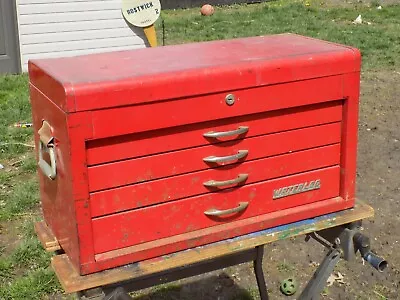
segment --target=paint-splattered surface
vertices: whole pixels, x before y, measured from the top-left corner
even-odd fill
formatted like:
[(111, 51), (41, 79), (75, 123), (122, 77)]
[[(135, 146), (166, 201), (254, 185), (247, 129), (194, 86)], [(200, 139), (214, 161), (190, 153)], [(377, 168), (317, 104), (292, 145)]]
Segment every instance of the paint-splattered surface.
[(53, 258), (52, 264), (63, 287), (68, 292), (73, 292), (110, 284), (136, 278), (179, 267), (183, 267), (192, 264), (206, 260), (212, 259), (253, 248), (260, 245), (267, 245), (277, 241), (287, 240), (292, 237), (304, 235), (312, 232), (345, 224), (367, 218), (372, 217), (374, 212), (371, 207), (361, 202), (357, 202), (355, 208), (311, 219), (301, 221), (260, 231), (246, 235), (191, 249), (160, 257), (132, 264), (122, 267), (85, 276), (80, 276), (73, 268), (66, 255), (60, 255)]

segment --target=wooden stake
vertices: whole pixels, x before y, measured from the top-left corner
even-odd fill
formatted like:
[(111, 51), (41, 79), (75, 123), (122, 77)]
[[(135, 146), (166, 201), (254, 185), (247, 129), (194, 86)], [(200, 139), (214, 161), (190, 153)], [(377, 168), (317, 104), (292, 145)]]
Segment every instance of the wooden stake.
[(157, 47), (157, 36), (154, 24), (147, 27), (144, 27), (144, 32), (151, 47)]

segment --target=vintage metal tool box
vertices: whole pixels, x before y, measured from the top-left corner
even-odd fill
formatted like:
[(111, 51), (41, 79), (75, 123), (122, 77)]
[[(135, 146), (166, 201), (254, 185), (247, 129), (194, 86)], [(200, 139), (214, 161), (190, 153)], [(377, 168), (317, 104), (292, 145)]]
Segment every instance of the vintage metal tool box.
[(38, 154), (41, 198), (45, 222), (80, 273), (86, 274), (271, 227), (352, 207), (355, 199), (355, 187), (360, 55), (358, 49), (291, 34), (277, 35), (163, 47), (65, 58), (29, 61), (31, 99)]

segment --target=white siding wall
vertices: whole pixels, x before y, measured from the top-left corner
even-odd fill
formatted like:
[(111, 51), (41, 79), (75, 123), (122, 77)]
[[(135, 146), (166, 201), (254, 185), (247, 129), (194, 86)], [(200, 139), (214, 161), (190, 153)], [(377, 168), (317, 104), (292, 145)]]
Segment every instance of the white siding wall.
[(121, 0), (17, 0), (18, 6), (19, 33), (22, 69), (27, 71), (27, 63), (29, 59), (69, 56), (118, 50), (132, 49), (145, 47), (145, 38), (142, 29), (128, 26), (122, 15), (121, 8)]

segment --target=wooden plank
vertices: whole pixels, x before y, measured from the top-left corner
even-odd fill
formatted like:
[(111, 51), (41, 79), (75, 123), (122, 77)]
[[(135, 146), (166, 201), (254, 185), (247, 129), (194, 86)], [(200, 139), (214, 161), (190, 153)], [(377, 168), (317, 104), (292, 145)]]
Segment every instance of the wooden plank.
[(42, 222), (37, 222), (34, 224), (34, 228), (39, 240), (46, 251), (52, 252), (54, 251), (61, 250), (61, 247), (56, 238), (51, 231), (44, 221), (40, 221)]
[(84, 276), (80, 276), (78, 272), (73, 268), (66, 255), (59, 255), (52, 258), (52, 266), (56, 273), (58, 278), (66, 293), (71, 293), (110, 284), (128, 280), (183, 266), (249, 249), (261, 245), (268, 244), (273, 242), (330, 228), (368, 218), (373, 217), (374, 211), (372, 207), (357, 199), (355, 208), (323, 216), (265, 230), (231, 239), (195, 248), (121, 267)]

